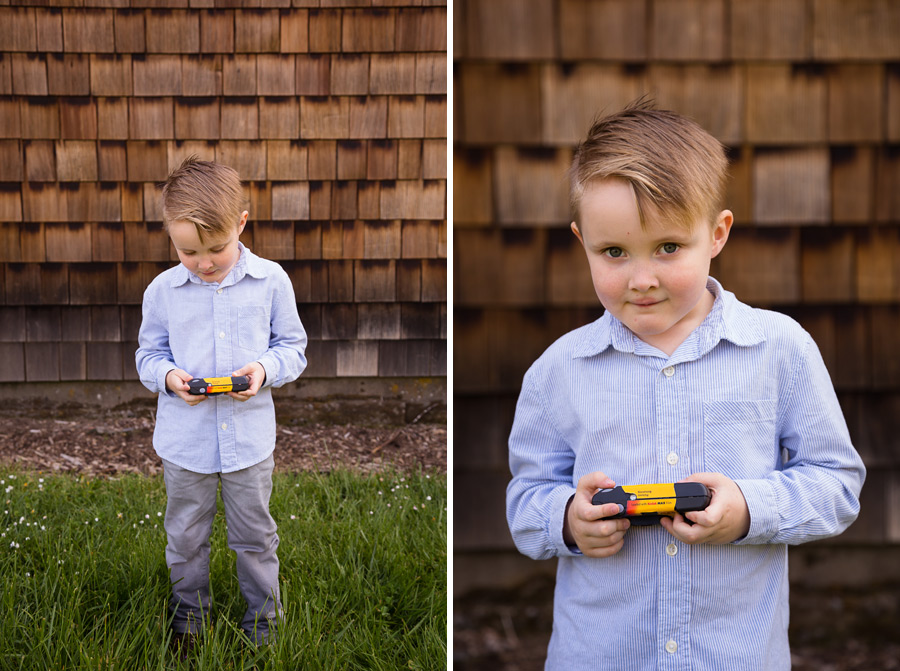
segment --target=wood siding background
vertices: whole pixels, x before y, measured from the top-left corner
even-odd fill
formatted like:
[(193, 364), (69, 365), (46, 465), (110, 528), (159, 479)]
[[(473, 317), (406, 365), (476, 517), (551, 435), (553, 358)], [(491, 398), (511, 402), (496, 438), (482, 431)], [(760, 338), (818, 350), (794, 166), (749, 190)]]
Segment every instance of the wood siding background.
[(456, 593), (475, 586), (510, 585), (547, 566), (517, 556), (504, 520), (504, 490), (509, 478), (506, 443), (522, 378), (527, 367), (558, 336), (601, 315), (583, 251), (570, 231), (565, 171), (596, 113), (616, 110), (647, 92), (661, 105), (692, 116), (730, 148), (731, 179), (727, 201), (737, 219), (728, 244), (711, 272), (743, 301), (791, 314), (813, 334), (826, 360), (857, 447), (869, 468), (860, 518), (850, 530), (826, 546), (825, 558), (839, 547), (874, 548), (869, 563), (845, 565), (827, 579), (873, 581), (899, 577), (879, 551), (900, 541), (900, 136), (900, 3), (878, 0), (461, 0), (454, 3), (454, 420)]
[(446, 376), (446, 224), (447, 6), (439, 0), (93, 0), (22, 2), (4, 0), (0, 5), (0, 362), (0, 382), (136, 380), (134, 361), (143, 290), (154, 276), (177, 261), (161, 222), (158, 183), (190, 153), (234, 166), (245, 181), (251, 220), (241, 240), (255, 252), (282, 264), (293, 280), (300, 313), (310, 337), (306, 378)]

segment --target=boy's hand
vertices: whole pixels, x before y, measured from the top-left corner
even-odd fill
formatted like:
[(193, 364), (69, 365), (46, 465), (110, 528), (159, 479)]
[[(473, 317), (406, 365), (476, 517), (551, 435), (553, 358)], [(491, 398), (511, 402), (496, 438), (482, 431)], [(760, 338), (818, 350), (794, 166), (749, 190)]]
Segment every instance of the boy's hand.
[[(690, 476), (687, 481), (701, 482), (710, 489), (712, 496), (709, 506), (705, 510), (689, 512), (684, 516), (677, 513), (674, 519), (666, 517), (661, 518), (661, 524), (671, 535), (688, 544), (727, 544), (744, 537), (748, 533), (750, 525), (750, 515), (746, 501), (739, 487), (734, 481), (720, 473), (698, 473)], [(691, 525), (685, 521), (685, 517), (695, 523)]]
[(567, 507), (564, 522), (563, 536), (568, 545), (576, 545), (584, 555), (597, 558), (608, 557), (620, 551), (624, 544), (624, 536), (631, 523), (627, 519), (601, 520), (619, 512), (618, 505), (613, 503), (598, 506), (591, 503), (591, 499), (598, 489), (615, 487), (615, 483), (601, 471), (587, 474), (580, 479), (575, 492)]
[(266, 373), (264, 367), (258, 361), (254, 361), (233, 372), (231, 376), (249, 376), (250, 387), (247, 390), (239, 392), (227, 392), (227, 395), (239, 401), (244, 402), (256, 395), (266, 378)]
[(165, 379), (166, 387), (189, 405), (193, 406), (207, 399), (206, 395), (192, 395), (188, 393), (189, 387), (189, 381), (194, 377), (181, 369), (173, 369), (168, 372)]

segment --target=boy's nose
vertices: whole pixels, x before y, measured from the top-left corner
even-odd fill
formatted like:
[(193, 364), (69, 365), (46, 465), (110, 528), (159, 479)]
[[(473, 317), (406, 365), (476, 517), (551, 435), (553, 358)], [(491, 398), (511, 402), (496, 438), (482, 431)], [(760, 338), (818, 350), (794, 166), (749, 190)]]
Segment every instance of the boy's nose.
[(649, 267), (638, 267), (632, 275), (629, 282), (629, 289), (635, 290), (641, 292), (645, 292), (658, 287), (659, 283), (657, 276)]

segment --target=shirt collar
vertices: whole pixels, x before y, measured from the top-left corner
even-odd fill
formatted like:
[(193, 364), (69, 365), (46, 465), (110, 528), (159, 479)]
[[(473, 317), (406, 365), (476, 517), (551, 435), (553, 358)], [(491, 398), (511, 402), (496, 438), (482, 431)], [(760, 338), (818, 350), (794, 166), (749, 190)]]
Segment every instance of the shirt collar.
[[(225, 278), (219, 284), (220, 288), (235, 284), (247, 275), (260, 279), (269, 275), (261, 259), (239, 241), (238, 242), (240, 253), (238, 261)], [(171, 283), (172, 288), (181, 286), (188, 282), (203, 284), (208, 284), (186, 268), (182, 263), (173, 268)]]
[[(765, 338), (758, 318), (751, 307), (740, 302), (733, 293), (725, 290), (717, 280), (709, 276), (706, 287), (715, 297), (714, 305), (703, 322), (688, 338), (685, 343), (691, 342), (695, 356), (702, 356), (722, 340), (726, 340), (740, 347), (749, 347), (763, 342)], [(639, 339), (621, 322), (606, 310), (603, 316), (588, 326), (584, 338), (574, 347), (573, 358), (589, 357), (601, 353), (610, 347), (624, 353), (633, 353)]]

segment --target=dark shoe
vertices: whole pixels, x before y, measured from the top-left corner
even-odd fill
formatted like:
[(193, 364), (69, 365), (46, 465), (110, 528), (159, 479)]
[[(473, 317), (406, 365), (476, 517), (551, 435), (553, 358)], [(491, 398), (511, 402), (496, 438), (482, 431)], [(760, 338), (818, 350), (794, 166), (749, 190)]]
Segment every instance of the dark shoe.
[(195, 635), (191, 633), (173, 633), (169, 645), (170, 650), (174, 656), (183, 661), (187, 659), (197, 644), (197, 640)]

